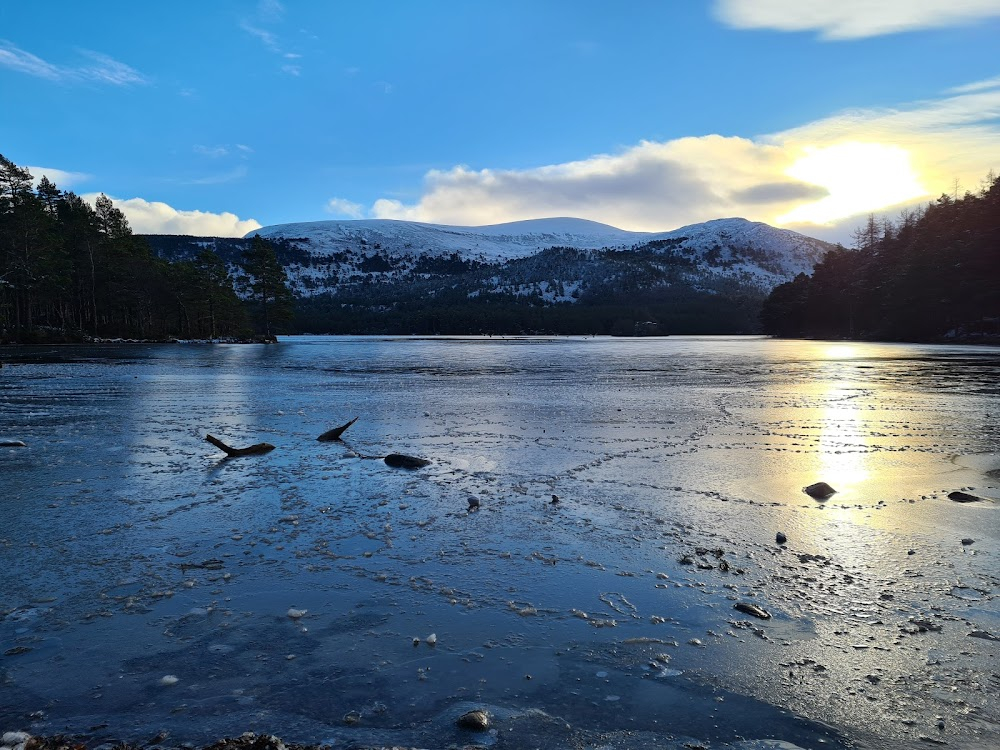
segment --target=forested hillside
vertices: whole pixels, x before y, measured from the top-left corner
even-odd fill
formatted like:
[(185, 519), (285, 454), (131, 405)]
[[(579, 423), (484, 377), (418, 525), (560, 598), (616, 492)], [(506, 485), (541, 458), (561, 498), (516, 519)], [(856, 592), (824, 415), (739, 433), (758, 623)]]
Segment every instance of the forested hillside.
[(804, 274), (776, 287), (764, 303), (761, 318), (765, 332), (778, 336), (923, 341), (1000, 336), (1000, 178), (990, 173), (977, 193), (967, 192), (963, 197), (944, 195), (921, 211), (904, 212), (896, 222), (878, 222), (873, 217), (855, 233), (855, 249), (838, 248), (828, 252), (809, 277)]
[[(35, 187), (31, 173), (0, 155), (0, 343), (79, 340), (116, 337), (159, 340), (174, 337), (251, 336), (255, 328), (266, 336), (275, 317), (288, 318), (290, 296), (271, 244), (261, 239), (238, 259), (245, 270), (235, 281), (227, 264), (213, 250), (205, 248), (191, 258), (170, 262), (154, 256), (146, 240), (133, 234), (124, 216), (103, 193), (92, 206), (74, 193), (62, 191), (44, 176)], [(233, 284), (242, 285), (242, 301)]]

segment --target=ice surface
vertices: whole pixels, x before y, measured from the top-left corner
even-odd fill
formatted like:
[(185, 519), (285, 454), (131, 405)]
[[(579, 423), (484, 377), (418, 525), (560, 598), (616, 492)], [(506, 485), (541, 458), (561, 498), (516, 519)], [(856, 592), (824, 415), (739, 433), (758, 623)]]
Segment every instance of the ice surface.
[[(506, 747), (682, 747), (686, 741), (720, 747), (917, 747), (934, 737), (960, 747), (991, 747), (1000, 742), (996, 642), (970, 632), (1000, 634), (997, 594), (1000, 349), (775, 341), (751, 338), (581, 339), (291, 338), (276, 346), (125, 346), (4, 349), (0, 393), (4, 433), (23, 439), (28, 448), (0, 449), (0, 686), (0, 731), (81, 732), (96, 739), (147, 739), (165, 728), (174, 742), (208, 740), (249, 730), (279, 733), (287, 740), (434, 747), (472, 742), (452, 722), (465, 711), (485, 706), (495, 717)], [(278, 447), (268, 455), (226, 460), (203, 440), (208, 431), (235, 446), (266, 441)], [(394, 451), (434, 461), (416, 472), (396, 471), (377, 459)], [(839, 491), (824, 503), (802, 494), (801, 487), (824, 480)], [(315, 436), (360, 415), (341, 443), (319, 443)], [(754, 602), (773, 614), (766, 622), (733, 611), (736, 601)], [(951, 490), (971, 491), (991, 502), (959, 505), (946, 497)]]

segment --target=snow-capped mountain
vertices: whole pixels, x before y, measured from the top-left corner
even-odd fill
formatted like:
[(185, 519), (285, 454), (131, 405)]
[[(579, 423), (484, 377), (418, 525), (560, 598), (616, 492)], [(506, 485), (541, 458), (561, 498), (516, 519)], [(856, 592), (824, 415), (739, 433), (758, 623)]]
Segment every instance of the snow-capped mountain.
[[(587, 220), (562, 217), (475, 227), (464, 227), (391, 220), (323, 221), (269, 226), (254, 232), (295, 249), (286, 259), (286, 268), (296, 296), (305, 297), (332, 292), (344, 285), (363, 281), (396, 283), (409, 277), (424, 278), (441, 272), (445, 263), (450, 274), (457, 270), (491, 266), (501, 269), (510, 262), (533, 257), (552, 248), (569, 248), (580, 251), (646, 253), (661, 257), (665, 263), (685, 263), (691, 283), (713, 279), (729, 279), (765, 291), (801, 272), (809, 272), (830, 245), (811, 237), (738, 218), (720, 219), (664, 232), (634, 232)], [(525, 294), (520, 283), (517, 291), (505, 287), (501, 273), (493, 287), (517, 294)], [(563, 280), (583, 289), (583, 279)], [(543, 301), (558, 301), (542, 293)]]
[[(326, 221), (269, 226), (255, 232), (271, 240), (295, 295), (299, 330), (341, 333), (515, 332), (520, 331), (575, 333), (648, 331), (651, 321), (658, 331), (700, 333), (755, 332), (760, 304), (772, 288), (802, 272), (809, 272), (831, 245), (797, 233), (738, 218), (722, 219), (664, 232), (633, 232), (582, 219), (552, 218), (479, 227), (463, 227), (388, 220)], [(250, 239), (161, 236), (146, 237), (155, 253), (169, 260), (192, 259), (206, 248), (218, 253), (236, 278)]]

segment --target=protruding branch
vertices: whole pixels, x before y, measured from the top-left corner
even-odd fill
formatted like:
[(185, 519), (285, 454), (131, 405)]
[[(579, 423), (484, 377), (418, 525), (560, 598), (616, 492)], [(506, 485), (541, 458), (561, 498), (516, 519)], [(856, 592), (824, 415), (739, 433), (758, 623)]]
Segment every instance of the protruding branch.
[(331, 441), (340, 441), (343, 433), (359, 419), (356, 417), (343, 425), (332, 429), (324, 433), (317, 438), (318, 441), (328, 442)]

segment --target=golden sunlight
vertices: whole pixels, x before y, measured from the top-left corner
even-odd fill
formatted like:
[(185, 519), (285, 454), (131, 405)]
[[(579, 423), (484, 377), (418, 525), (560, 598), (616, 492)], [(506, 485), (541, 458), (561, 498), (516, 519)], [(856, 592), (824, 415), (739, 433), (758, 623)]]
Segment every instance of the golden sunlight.
[(819, 443), (819, 476), (827, 477), (830, 483), (841, 493), (852, 492), (869, 477), (868, 464), (869, 460), (867, 431), (859, 403), (860, 393), (844, 384), (835, 383), (830, 386), (825, 396), (827, 403), (823, 410)]
[(875, 143), (844, 142), (826, 147), (805, 147), (805, 154), (786, 169), (786, 174), (799, 180), (826, 188), (829, 194), (820, 200), (798, 207), (776, 219), (777, 224), (802, 223), (828, 223), (850, 216), (877, 210), (927, 195), (911, 165), (909, 152), (898, 146)]

